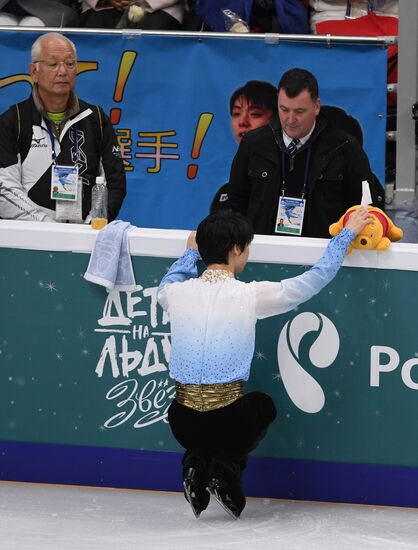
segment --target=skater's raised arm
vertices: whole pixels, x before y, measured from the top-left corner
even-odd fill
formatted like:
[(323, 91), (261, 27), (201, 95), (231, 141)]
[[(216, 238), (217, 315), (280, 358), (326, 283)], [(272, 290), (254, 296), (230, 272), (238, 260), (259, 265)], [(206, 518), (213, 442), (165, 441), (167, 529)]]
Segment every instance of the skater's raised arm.
[(339, 235), (331, 239), (321, 259), (308, 271), (299, 276), (278, 282), (265, 282), (253, 283), (256, 288), (256, 317), (260, 319), (284, 313), (291, 310), (320, 292), (335, 277), (343, 262), (351, 242), (367, 223), (372, 221), (366, 207), (357, 210), (350, 218), (346, 226)]
[(165, 287), (176, 282), (183, 282), (186, 280), (193, 278), (197, 278), (198, 275), (196, 265), (196, 263), (200, 258), (195, 238), (196, 232), (191, 232), (188, 238), (185, 251), (181, 257), (172, 265), (167, 273), (162, 279), (157, 292), (158, 301), (165, 310), (167, 308)]

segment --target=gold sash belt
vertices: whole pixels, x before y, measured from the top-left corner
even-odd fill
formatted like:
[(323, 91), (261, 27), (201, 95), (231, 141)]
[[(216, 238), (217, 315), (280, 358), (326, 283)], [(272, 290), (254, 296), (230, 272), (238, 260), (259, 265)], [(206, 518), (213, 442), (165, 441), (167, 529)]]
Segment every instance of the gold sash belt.
[(176, 400), (181, 404), (200, 412), (205, 412), (214, 410), (228, 405), (240, 398), (243, 394), (243, 381), (230, 382), (232, 383), (203, 385), (191, 384), (182, 384), (176, 381)]

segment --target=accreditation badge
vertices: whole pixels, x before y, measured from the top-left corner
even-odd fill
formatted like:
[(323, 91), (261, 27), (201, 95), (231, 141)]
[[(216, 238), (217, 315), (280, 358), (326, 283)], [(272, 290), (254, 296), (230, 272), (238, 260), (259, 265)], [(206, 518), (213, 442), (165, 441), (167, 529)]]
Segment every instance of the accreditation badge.
[(51, 199), (58, 200), (56, 199), (63, 200), (73, 201), (77, 200), (78, 166), (67, 166), (52, 164), (51, 187)]
[(276, 220), (275, 227), (275, 234), (292, 235), (300, 236), (302, 232), (306, 200), (302, 198), (286, 197), (288, 196), (280, 196)]
[(82, 213), (82, 199), (83, 195), (82, 188), (83, 183), (81, 177), (78, 178), (77, 192), (77, 196), (76, 200), (64, 200), (56, 199), (55, 204), (55, 217), (56, 221), (62, 222), (81, 223), (83, 222)]

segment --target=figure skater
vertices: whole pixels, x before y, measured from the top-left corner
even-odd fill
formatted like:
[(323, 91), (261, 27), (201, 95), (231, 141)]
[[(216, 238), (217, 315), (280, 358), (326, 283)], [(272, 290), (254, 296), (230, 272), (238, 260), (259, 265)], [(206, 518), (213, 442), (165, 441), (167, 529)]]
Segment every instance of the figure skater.
[[(225, 210), (210, 215), (199, 224), (196, 234), (190, 234), (185, 253), (175, 262), (161, 281), (158, 291), (158, 301), (169, 314), (171, 326), (171, 354), (169, 364), (170, 373), (176, 382), (176, 396), (168, 411), (168, 418), (174, 437), (186, 449), (183, 459), (183, 483), (186, 497), (196, 517), (207, 508), (211, 493), (234, 519), (239, 517), (246, 503), (242, 487), (242, 474), (246, 465), (248, 453), (258, 445), (276, 416), (276, 408), (270, 396), (260, 392), (243, 393), (243, 384), (249, 377), (255, 342), (255, 327), (257, 320), (288, 312), (315, 295), (334, 278), (344, 260), (348, 247), (357, 234), (371, 219), (366, 207), (362, 207), (353, 214), (340, 234), (330, 241), (322, 257), (311, 269), (296, 277), (277, 282), (262, 281), (246, 283), (235, 279), (247, 263), (253, 232), (249, 221), (240, 214)], [(198, 277), (196, 263), (200, 257), (208, 268)]]

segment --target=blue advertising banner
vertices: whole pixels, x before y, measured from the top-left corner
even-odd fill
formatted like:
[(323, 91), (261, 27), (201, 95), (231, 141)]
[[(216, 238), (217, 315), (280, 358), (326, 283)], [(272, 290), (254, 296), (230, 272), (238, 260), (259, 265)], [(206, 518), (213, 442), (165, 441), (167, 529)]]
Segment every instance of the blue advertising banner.
[[(318, 78), (322, 104), (340, 106), (360, 121), (364, 135), (364, 146), (374, 171), (383, 183), (384, 171), (387, 51), (380, 45), (308, 43), (299, 41), (270, 43), (264, 39), (228, 37), (165, 36), (67, 32), (77, 46), (79, 63), (77, 89), (79, 96), (89, 102), (101, 105), (110, 115), (118, 136), (128, 180), (128, 194), (119, 217), (141, 227), (168, 228), (194, 228), (208, 212), (210, 203), (217, 189), (228, 180), (231, 162), (237, 147), (230, 127), (229, 98), (235, 90), (251, 79), (267, 80), (276, 86), (283, 72), (291, 67), (303, 67), (313, 72)], [(0, 112), (27, 97), (31, 89), (28, 67), (31, 45), (38, 34), (30, 32), (0, 31), (0, 53), (2, 61), (0, 77)]]

